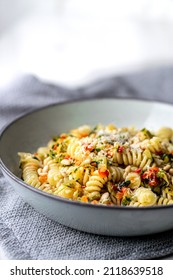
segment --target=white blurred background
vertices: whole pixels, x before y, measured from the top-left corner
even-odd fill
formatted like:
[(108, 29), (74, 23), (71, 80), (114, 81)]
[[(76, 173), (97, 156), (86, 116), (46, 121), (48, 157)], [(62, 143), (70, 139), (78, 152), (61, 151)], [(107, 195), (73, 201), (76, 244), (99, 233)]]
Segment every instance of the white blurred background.
[(79, 84), (83, 84), (102, 76), (122, 73), (155, 66), (173, 64), (173, 0), (57, 0), (0, 0), (0, 86), (3, 86), (21, 74), (30, 73), (35, 75), (47, 81), (61, 84), (72, 87)]

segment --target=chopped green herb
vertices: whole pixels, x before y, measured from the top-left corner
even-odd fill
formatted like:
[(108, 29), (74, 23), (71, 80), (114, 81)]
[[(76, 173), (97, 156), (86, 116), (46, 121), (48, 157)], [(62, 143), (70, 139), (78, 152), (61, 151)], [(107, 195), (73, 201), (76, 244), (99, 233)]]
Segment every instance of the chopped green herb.
[(118, 190), (119, 190), (124, 187), (126, 187), (132, 182), (129, 180), (125, 181), (124, 181), (118, 184), (118, 188), (117, 186)]
[(129, 197), (125, 197), (124, 199), (123, 197), (122, 204), (124, 206), (129, 205), (131, 201), (131, 198)]
[(63, 142), (60, 144), (60, 152), (66, 152), (67, 148), (67, 144)]
[(35, 156), (33, 156), (33, 159), (35, 159), (39, 161), (39, 159)]
[(169, 163), (167, 162), (172, 161), (172, 155), (170, 154), (164, 154), (160, 157), (163, 159), (164, 163)]
[(56, 162), (59, 163), (64, 159), (64, 155), (62, 154), (61, 154), (56, 158)]
[(56, 151), (52, 150), (50, 150), (49, 155), (53, 160), (57, 154)]
[(59, 146), (59, 143), (54, 144), (52, 145), (52, 149), (53, 149)]
[(141, 131), (143, 132), (146, 137), (150, 139), (151, 137), (152, 139), (153, 135), (150, 131), (145, 128), (144, 127)]
[(51, 139), (55, 142), (60, 138), (59, 136), (55, 136)]
[(101, 151), (101, 148), (97, 148), (95, 149), (96, 151), (97, 152)]
[(80, 182), (80, 178), (77, 178), (76, 180), (79, 184)]
[(166, 171), (160, 170), (157, 172), (157, 178), (159, 178), (161, 182), (161, 185), (164, 186), (168, 186), (169, 185), (169, 181), (167, 176), (165, 172)]

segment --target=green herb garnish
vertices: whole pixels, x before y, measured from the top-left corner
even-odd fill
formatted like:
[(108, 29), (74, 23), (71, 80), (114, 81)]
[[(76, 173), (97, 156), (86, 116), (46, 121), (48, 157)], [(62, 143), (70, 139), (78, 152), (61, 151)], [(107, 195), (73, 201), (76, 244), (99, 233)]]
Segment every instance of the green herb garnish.
[(152, 139), (153, 135), (150, 131), (145, 128), (144, 127), (141, 131), (143, 132), (146, 137), (150, 139), (151, 137)]
[(122, 199), (122, 205), (125, 206), (130, 204), (131, 200), (131, 198), (130, 197), (126, 197)]

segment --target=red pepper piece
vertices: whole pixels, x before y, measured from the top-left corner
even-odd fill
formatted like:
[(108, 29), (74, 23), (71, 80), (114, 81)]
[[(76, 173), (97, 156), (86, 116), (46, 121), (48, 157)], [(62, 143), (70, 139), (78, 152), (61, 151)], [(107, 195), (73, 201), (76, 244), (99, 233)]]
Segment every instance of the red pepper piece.
[(104, 178), (107, 177), (108, 177), (109, 173), (109, 172), (106, 168), (102, 167), (100, 168), (99, 168), (98, 172), (100, 177)]
[(122, 153), (124, 149), (124, 147), (123, 146), (119, 146), (117, 150), (118, 153)]

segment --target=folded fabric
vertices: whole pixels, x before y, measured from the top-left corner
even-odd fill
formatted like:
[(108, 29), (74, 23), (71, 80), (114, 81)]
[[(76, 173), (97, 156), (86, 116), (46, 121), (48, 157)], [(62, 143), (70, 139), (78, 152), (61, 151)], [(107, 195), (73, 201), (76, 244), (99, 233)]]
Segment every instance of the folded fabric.
[[(173, 230), (155, 235), (134, 237), (113, 237), (96, 235), (78, 231), (67, 227), (53, 221), (38, 213), (29, 205), (23, 201), (5, 179), (0, 170), (0, 244), (6, 256), (10, 259), (103, 259), (107, 260), (122, 259), (148, 259), (161, 257), (173, 253)], [(68, 89), (55, 85), (46, 84), (32, 76), (23, 76), (7, 88), (0, 91), (0, 128), (20, 115), (21, 115), (34, 109), (61, 101), (101, 97), (123, 97), (155, 100), (173, 103), (172, 95), (173, 85), (173, 68), (165, 68), (163, 69), (155, 69), (141, 73), (132, 74), (120, 77), (112, 77), (99, 80), (89, 85), (74, 89)]]

